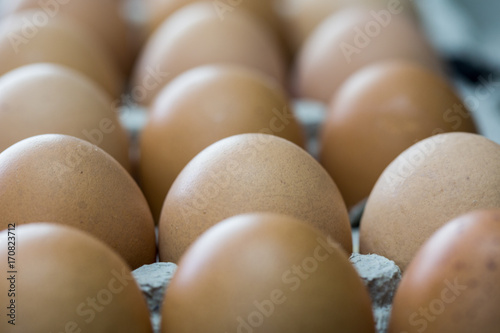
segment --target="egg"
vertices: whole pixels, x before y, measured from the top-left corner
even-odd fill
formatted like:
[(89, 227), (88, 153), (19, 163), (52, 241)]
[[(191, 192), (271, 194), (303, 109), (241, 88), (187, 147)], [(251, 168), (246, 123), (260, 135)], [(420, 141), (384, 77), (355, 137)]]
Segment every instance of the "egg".
[(278, 83), (273, 78), (252, 69), (231, 65), (209, 65), (195, 68), (180, 75), (162, 90), (151, 108), (148, 121), (141, 135), (140, 180), (145, 194), (156, 218), (158, 218), (166, 195), (171, 185), (184, 166), (200, 152), (211, 144), (223, 138), (242, 133), (262, 132), (282, 137), (304, 147), (304, 140), (301, 128), (298, 124), (290, 107), (287, 95)]
[(113, 102), (109, 96), (102, 88), (82, 74), (74, 70), (59, 65), (46, 63), (38, 63), (20, 67), (0, 77), (0, 152), (17, 142), (29, 137), (42, 134), (64, 134), (74, 136), (88, 141), (98, 146), (110, 154), (126, 169), (130, 171), (129, 151), (129, 141), (125, 130), (120, 123), (116, 112), (113, 108)]
[(89, 142), (66, 135), (48, 134), (29, 138), (19, 142), (0, 153), (0, 188), (2, 192), (0, 199), (0, 231), (12, 223), (19, 225), (32, 222), (48, 221), (73, 226), (90, 233), (103, 241), (120, 254), (133, 269), (155, 261), (156, 251), (154, 223), (145, 198), (135, 182), (123, 167), (104, 151)]
[(96, 39), (107, 48), (119, 64), (121, 69), (126, 73), (131, 68), (133, 57), (133, 51), (131, 43), (131, 32), (125, 16), (124, 3), (127, 1), (117, 0), (76, 0), (66, 1), (10, 0), (6, 8), (6, 15), (29, 9), (34, 9), (41, 10), (51, 19), (54, 17), (64, 16), (80, 24)]
[(202, 65), (227, 63), (240, 65), (259, 70), (270, 75), (283, 84), (285, 80), (285, 66), (282, 52), (272, 33), (252, 16), (244, 11), (235, 11), (222, 21), (210, 2), (200, 2), (186, 6), (167, 19), (148, 40), (137, 63), (132, 84), (135, 89), (142, 87), (145, 92), (134, 97), (137, 102), (148, 106), (152, 100), (167, 83), (178, 75), (185, 71)]
[(267, 213), (235, 216), (217, 224), (197, 239), (182, 258), (166, 293), (162, 309), (162, 333), (179, 332), (306, 332), (375, 332), (370, 297), (363, 283), (340, 245), (300, 220), (283, 215)]
[[(265, 0), (239, 1), (220, 0), (216, 1), (209, 1), (213, 4), (213, 9), (219, 16), (221, 20), (237, 11), (248, 11), (272, 27), (277, 28), (278, 24), (277, 16), (274, 10), (273, 1)], [(147, 9), (148, 17), (148, 30), (152, 32), (161, 25), (163, 21), (172, 15), (176, 11), (185, 6), (201, 0), (172, 0), (168, 1), (160, 0), (146, 0), (145, 5)]]
[(418, 250), (433, 233), (451, 219), (473, 210), (500, 207), (500, 145), (476, 134), (466, 133), (445, 133), (420, 141), (399, 155), (384, 171), (377, 182), (369, 197), (361, 220), (360, 235), (360, 252), (365, 254), (372, 253), (382, 255), (394, 261), (404, 271)]
[(493, 333), (498, 331), (500, 320), (498, 313), (500, 297), (500, 209), (476, 211), (460, 216), (439, 229), (421, 248), (405, 274), (396, 293), (392, 310), (389, 332), (393, 333), (406, 332), (454, 332), (458, 333), (475, 332)]
[(70, 227), (46, 223), (34, 223), (27, 225), (16, 225), (0, 233), (0, 253), (4, 259), (1, 265), (4, 277), (0, 281), (0, 287), (4, 292), (1, 297), (4, 308), (0, 328), (1, 332), (82, 332), (105, 333), (109, 332), (148, 333), (152, 332), (147, 305), (143, 296), (136, 283), (126, 262), (110, 248), (89, 234)]
[(305, 43), (298, 56), (294, 77), (294, 91), (299, 97), (328, 103), (342, 83), (355, 72), (365, 66), (379, 61), (395, 59), (403, 59), (420, 63), (437, 72), (441, 72), (441, 67), (438, 59), (413, 19), (394, 10), (383, 13), (371, 11), (366, 8), (347, 8), (330, 16), (319, 25)]
[(390, 60), (365, 67), (354, 74), (342, 84), (329, 106), (329, 110), (321, 132), (320, 161), (333, 178), (339, 188), (348, 207), (353, 206), (367, 197), (384, 169), (402, 152), (416, 142), (432, 135), (450, 131), (475, 132), (475, 126), (470, 113), (456, 94), (448, 82), (423, 66), (406, 61)]
[(30, 10), (17, 13), (9, 16), (0, 22), (0, 75), (4, 74), (11, 70), (24, 65), (41, 62), (49, 62), (67, 66), (83, 73), (99, 84), (113, 97), (118, 97), (122, 89), (123, 78), (116, 64), (106, 49), (83, 28), (69, 19), (62, 16), (51, 17), (45, 12), (41, 10)]
[(210, 227), (223, 219), (239, 214), (251, 212), (269, 212), (282, 213), (304, 220), (339, 242), (348, 253), (352, 252), (351, 230), (346, 207), (335, 184), (318, 162), (304, 150), (291, 142), (273, 135), (252, 133), (238, 135), (223, 139), (207, 147), (188, 163), (176, 179), (167, 195), (161, 213), (159, 225), (159, 252), (161, 261), (176, 262), (194, 240)]
[(413, 4), (408, 0), (395, 2), (388, 0), (307, 0), (275, 0), (278, 16), (281, 22), (283, 32), (292, 50), (297, 53), (308, 38), (315, 29), (324, 19), (342, 9), (355, 6), (370, 6), (373, 10), (382, 11), (391, 9), (407, 13), (409, 15), (414, 15)]

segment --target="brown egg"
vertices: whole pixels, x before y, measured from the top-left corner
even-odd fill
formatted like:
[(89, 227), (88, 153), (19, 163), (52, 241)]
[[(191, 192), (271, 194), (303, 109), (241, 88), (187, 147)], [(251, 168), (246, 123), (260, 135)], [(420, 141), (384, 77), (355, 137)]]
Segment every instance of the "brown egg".
[[(248, 11), (268, 24), (272, 27), (277, 28), (279, 24), (273, 5), (273, 1), (265, 0), (255, 0), (249, 1), (237, 0), (235, 1), (218, 0), (214, 1), (210, 1), (213, 7), (213, 9), (218, 15), (221, 20), (223, 20), (228, 16), (238, 11), (244, 10)], [(151, 33), (161, 25), (163, 21), (172, 15), (176, 11), (185, 6), (196, 2), (200, 2), (200, 0), (172, 0), (168, 1), (162, 0), (146, 0), (145, 3), (148, 14), (148, 28)]]
[(373, 10), (380, 11), (389, 10), (394, 6), (396, 10), (409, 15), (414, 15), (413, 8), (413, 4), (408, 0), (397, 1), (385, 0), (275, 0), (278, 15), (282, 23), (282, 29), (293, 52), (297, 53), (306, 40), (320, 23), (329, 16), (344, 8), (356, 6), (369, 6)]
[(125, 1), (121, 0), (64, 0), (50, 1), (28, 0), (9, 0), (9, 5), (7, 5), (7, 14), (13, 13), (28, 9), (34, 9), (41, 10), (50, 18), (61, 16), (65, 16), (80, 24), (111, 52), (120, 65), (124, 72), (130, 70), (133, 58), (130, 32), (125, 15), (124, 5)]
[(322, 129), (320, 159), (322, 164), (332, 177), (339, 188), (348, 207), (351, 207), (367, 197), (384, 169), (402, 152), (416, 142), (435, 134), (452, 131), (475, 132), (475, 127), (469, 112), (447, 82), (426, 68), (406, 61), (388, 61), (365, 67), (354, 74), (341, 86), (329, 106), (329, 112)]
[(252, 16), (244, 11), (236, 11), (221, 20), (210, 2), (200, 2), (185, 7), (178, 11), (167, 19), (150, 38), (144, 48), (136, 67), (133, 83), (133, 87), (143, 87), (146, 92), (133, 97), (140, 103), (148, 105), (166, 83), (185, 71), (201, 65), (218, 63), (226, 63), (237, 64), (263, 71), (283, 83), (285, 78), (285, 67), (282, 53), (272, 33)]
[(62, 16), (49, 17), (43, 10), (31, 10), (14, 14), (3, 20), (0, 24), (0, 76), (11, 70), (24, 65), (41, 62), (51, 62), (67, 66), (83, 73), (101, 85), (114, 97), (118, 97), (122, 89), (122, 76), (111, 56), (104, 47), (83, 28), (69, 19)]
[(217, 224), (201, 236), (189, 249), (183, 257), (166, 293), (162, 310), (162, 333), (179, 332), (288, 332), (293, 333), (312, 332), (325, 333), (334, 331), (360, 333), (375, 331), (369, 294), (346, 254), (339, 244), (301, 221), (284, 215), (267, 213), (235, 216)]
[(370, 195), (361, 221), (360, 238), (360, 253), (375, 253), (387, 257), (395, 262), (404, 271), (420, 247), (433, 233), (448, 221), (460, 215), (476, 209), (500, 208), (500, 145), (476, 134), (464, 133), (446, 133), (431, 137), (417, 143), (398, 156), (383, 172)]
[(0, 152), (17, 142), (29, 137), (42, 134), (64, 134), (74, 136), (88, 141), (100, 147), (112, 156), (129, 171), (130, 169), (128, 135), (121, 125), (116, 112), (113, 108), (113, 102), (109, 96), (102, 88), (82, 74), (78, 72), (56, 64), (38, 63), (18, 68), (0, 77)]
[[(136, 283), (126, 262), (110, 248), (92, 236), (76, 229), (61, 225), (42, 223), (34, 223), (15, 227), (0, 233), (0, 253), (4, 259), (1, 265), (4, 275), (0, 282), (0, 287), (4, 292), (0, 298), (4, 307), (0, 328), (0, 332), (83, 332), (104, 333), (113, 332), (136, 333), (148, 333), (152, 332), (147, 305), (143, 296)], [(8, 247), (15, 248), (9, 252)], [(5, 310), (8, 305), (12, 308)]]
[(422, 64), (436, 71), (440, 68), (438, 59), (429, 46), (423, 34), (409, 16), (388, 11), (382, 15), (364, 8), (351, 8), (342, 10), (324, 20), (317, 28), (304, 45), (297, 59), (295, 85), (296, 93), (301, 97), (320, 101), (328, 103), (342, 83), (352, 74), (363, 67), (378, 61), (394, 59), (404, 59)]
[(141, 185), (153, 211), (153, 215), (158, 218), (166, 195), (175, 178), (189, 161), (205, 148), (219, 140), (236, 134), (261, 132), (280, 136), (304, 147), (304, 139), (300, 128), (291, 110), (286, 94), (277, 82), (263, 73), (242, 67), (227, 65), (213, 65), (195, 68), (180, 75), (162, 90), (152, 107), (148, 122), (142, 133), (140, 167)]
[(340, 243), (347, 252), (352, 252), (351, 230), (346, 207), (335, 184), (326, 172), (316, 160), (301, 148), (287, 140), (269, 134), (241, 134), (218, 141), (202, 151), (183, 169), (172, 186), (165, 200), (159, 223), (159, 244), (160, 260), (176, 262), (194, 240), (210, 227), (223, 219), (239, 214), (251, 212), (271, 212), (287, 214), (306, 221)]
[(498, 332), (500, 321), (498, 314), (498, 305), (500, 301), (500, 209), (473, 212), (459, 217), (448, 223), (433, 235), (420, 250), (404, 275), (396, 293), (392, 310), (389, 332), (393, 333), (406, 332), (411, 333), (416, 332), (439, 333), (444, 332), (465, 333), (472, 332), (493, 333)]
[(23, 224), (31, 222), (48, 221), (73, 226), (88, 232), (100, 239), (120, 253), (133, 269), (154, 262), (156, 253), (154, 223), (146, 201), (138, 186), (127, 172), (109, 155), (99, 148), (83, 140), (68, 136), (48, 134), (29, 138), (15, 144), (0, 154), (0, 188), (2, 192), (0, 199), (0, 230), (7, 228), (9, 223)]

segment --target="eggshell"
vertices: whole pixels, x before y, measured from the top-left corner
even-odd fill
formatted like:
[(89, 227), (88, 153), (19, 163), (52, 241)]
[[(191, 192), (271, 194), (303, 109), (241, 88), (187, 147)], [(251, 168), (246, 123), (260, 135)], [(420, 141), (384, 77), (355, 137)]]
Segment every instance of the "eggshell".
[[(134, 279), (126, 262), (110, 248), (89, 234), (70, 227), (44, 223), (34, 223), (27, 225), (17, 226), (10, 233), (6, 230), (0, 233), (0, 254), (4, 259), (1, 265), (4, 275), (0, 282), (2, 304), (10, 306), (11, 299), (15, 301), (15, 326), (8, 323), (11, 318), (4, 315), (9, 311), (3, 309), (4, 316), (0, 322), (0, 332), (89, 332), (98, 333), (119, 332), (140, 333), (152, 332), (148, 311), (145, 300)], [(9, 254), (7, 245), (12, 246), (12, 239), (7, 237), (15, 238), (15, 255)], [(7, 257), (15, 258), (14, 269), (15, 273), (6, 273), (13, 270), (7, 263)], [(8, 297), (8, 289), (13, 289), (16, 296)]]
[(403, 332), (454, 332), (458, 333), (475, 332), (493, 333), (498, 331), (500, 324), (498, 313), (498, 305), (500, 301), (500, 209), (472, 212), (454, 219), (436, 232), (424, 245), (420, 250), (406, 272), (396, 293), (392, 310), (389, 332), (396, 333)]
[(140, 172), (141, 184), (156, 219), (158, 218), (166, 195), (174, 180), (187, 163), (205, 148), (223, 138), (242, 133), (263, 132), (280, 136), (304, 147), (304, 139), (300, 128), (290, 108), (288, 98), (279, 84), (272, 78), (260, 72), (242, 67), (227, 65), (213, 65), (195, 68), (180, 75), (161, 91), (151, 109), (150, 116), (141, 136), (141, 145)]
[(279, 82), (284, 83), (285, 75), (285, 67), (282, 52), (271, 32), (255, 18), (244, 11), (236, 11), (223, 20), (220, 19), (212, 4), (207, 2), (199, 2), (185, 7), (178, 11), (164, 22), (149, 39), (145, 46), (136, 66), (133, 82), (133, 87), (143, 87), (146, 92), (135, 97), (138, 103), (148, 105), (151, 101), (166, 84), (178, 75), (185, 71), (201, 65), (225, 63), (237, 64), (260, 70), (276, 78)]
[(106, 49), (81, 26), (62, 15), (51, 17), (42, 10), (28, 10), (11, 15), (0, 22), (0, 75), (2, 75), (11, 70), (24, 65), (41, 62), (49, 62), (67, 66), (83, 73), (98, 83), (114, 97), (118, 97), (122, 89), (123, 79), (119, 69)]
[[(211, 0), (212, 8), (218, 15), (221, 20), (223, 20), (228, 16), (238, 11), (248, 11), (272, 27), (276, 28), (279, 24), (276, 13), (274, 10), (273, 1), (265, 0), (254, 0), (250, 1), (238, 0), (234, 1), (224, 0)], [(148, 14), (148, 26), (150, 31), (152, 32), (161, 25), (164, 20), (171, 16), (174, 12), (187, 5), (201, 1), (199, 0), (172, 0), (168, 1), (162, 0), (146, 0), (145, 4)]]
[(418, 142), (400, 155), (387, 167), (379, 179), (370, 195), (361, 221), (360, 236), (360, 253), (375, 253), (395, 261), (404, 272), (418, 250), (433, 233), (451, 219), (473, 210), (500, 207), (500, 145), (476, 134), (464, 133), (447, 133), (434, 136)]
[[(283, 31), (290, 46), (294, 53), (298, 52), (304, 43), (319, 24), (329, 16), (345, 8), (356, 6), (368, 6), (376, 11), (387, 10), (394, 5), (395, 1), (389, 0), (275, 0), (278, 16), (281, 22)], [(413, 16), (414, 12), (413, 4), (408, 0), (398, 0), (395, 6), (403, 13)], [(400, 5), (402, 9), (399, 9)]]
[(375, 332), (370, 298), (364, 285), (342, 248), (334, 241), (297, 219), (277, 214), (250, 214), (229, 218), (204, 233), (189, 249), (183, 257), (167, 291), (162, 310), (162, 333), (179, 332), (297, 332)]
[(207, 229), (223, 219), (242, 213), (255, 212), (269, 212), (282, 213), (302, 219), (339, 242), (348, 253), (352, 252), (351, 230), (346, 207), (336, 186), (325, 170), (304, 150), (287, 140), (269, 134), (241, 134), (218, 141), (202, 151), (184, 168), (175, 181), (167, 195), (161, 214), (159, 226), (159, 249), (161, 261), (177, 262), (191, 243)]
[(31, 222), (48, 221), (73, 226), (88, 232), (99, 238), (122, 255), (129, 265), (134, 269), (144, 264), (153, 263), (156, 252), (154, 223), (146, 201), (138, 186), (127, 172), (109, 155), (99, 148), (86, 141), (64, 135), (48, 134), (29, 138), (19, 142), (0, 153), (0, 187), (2, 195), (0, 197), (0, 230), (7, 228), (9, 223), (23, 224)]
[(436, 71), (440, 72), (440, 63), (416, 23), (406, 15), (388, 12), (382, 16), (364, 8), (349, 8), (340, 11), (325, 19), (315, 30), (305, 44), (298, 57), (296, 66), (295, 89), (297, 94), (301, 97), (328, 103), (342, 83), (352, 74), (364, 66), (383, 60), (398, 59), (404, 59), (422, 64)]
[(17, 142), (29, 137), (42, 134), (64, 134), (74, 136), (88, 141), (98, 146), (116, 159), (125, 169), (130, 170), (129, 151), (129, 142), (126, 131), (121, 125), (112, 100), (102, 88), (82, 74), (60, 65), (44, 63), (38, 63), (17, 68), (0, 77), (0, 152)]
[(63, 0), (51, 1), (29, 0), (9, 0), (9, 5), (7, 5), (7, 15), (13, 13), (29, 9), (34, 9), (41, 10), (51, 18), (60, 16), (64, 16), (82, 25), (91, 34), (93, 38), (98, 39), (104, 45), (117, 61), (124, 72), (130, 70), (133, 58), (133, 51), (131, 43), (131, 35), (125, 15), (125, 11), (124, 4), (127, 0)]
[(432, 135), (450, 131), (472, 132), (476, 131), (471, 115), (447, 82), (439, 76), (422, 66), (410, 62), (393, 60), (367, 66), (354, 74), (346, 80), (330, 103), (328, 114), (322, 129), (320, 156), (321, 163), (330, 174), (338, 186), (348, 207), (351, 207), (367, 197), (384, 169), (402, 152), (416, 142)]

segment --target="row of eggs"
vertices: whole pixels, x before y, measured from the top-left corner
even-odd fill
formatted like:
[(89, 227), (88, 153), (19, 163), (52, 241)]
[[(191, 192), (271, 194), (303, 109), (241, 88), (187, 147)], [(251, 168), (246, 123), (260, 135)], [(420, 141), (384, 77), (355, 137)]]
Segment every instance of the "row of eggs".
[[(132, 87), (146, 87), (145, 94), (134, 96), (137, 103), (150, 104), (149, 122), (142, 134), (138, 176), (153, 214), (160, 224), (160, 259), (177, 262), (193, 241), (209, 227), (230, 216), (251, 211), (270, 211), (292, 215), (331, 235), (350, 254), (352, 246), (345, 202), (350, 207), (368, 195), (385, 167), (406, 148), (432, 134), (454, 130), (474, 132), (470, 115), (445, 82), (431, 71), (407, 60), (419, 62), (434, 70), (439, 66), (409, 17), (395, 14), (379, 37), (353, 31), (353, 26), (365, 27), (375, 19), (371, 10), (346, 10), (324, 21), (301, 48), (292, 84), (287, 84), (285, 58), (281, 53), (280, 39), (258, 24), (255, 18), (236, 6), (222, 20), (211, 4), (193, 4), (177, 11), (156, 30), (145, 45), (132, 76)], [(113, 109), (113, 98), (119, 98), (122, 84), (119, 77), (127, 74), (128, 64), (116, 70), (117, 59), (104, 62), (95, 54), (109, 54), (95, 44), (79, 45), (69, 25), (60, 14), (26, 43), (17, 44), (21, 51), (5, 63), (4, 73), (23, 64), (42, 61), (36, 55), (56, 52), (58, 56), (43, 58), (43, 62), (56, 62), (74, 69), (52, 64), (37, 64), (19, 68), (2, 77), (4, 99), (1, 103), (8, 134), (3, 150), (21, 139), (38, 134), (55, 132), (77, 136), (100, 146), (121, 163), (125, 170), (100, 150), (74, 138), (62, 136), (34, 137), (13, 146), (0, 155), (3, 206), (10, 208), (3, 217), (2, 228), (15, 221), (53, 221), (80, 227), (108, 243), (133, 268), (155, 260), (154, 224), (145, 198), (126, 170), (134, 173), (135, 165), (128, 160), (128, 140)], [(405, 268), (425, 240), (445, 221), (471, 209), (499, 207), (496, 182), (499, 148), (484, 138), (461, 134), (440, 140), (422, 142), (393, 163), (388, 175), (379, 178), (392, 180), (386, 189), (380, 179), (370, 198), (362, 226), (362, 251), (384, 254)], [(253, 330), (250, 309), (234, 307), (244, 294), (217, 306), (212, 306), (219, 297), (203, 304), (196, 299), (214, 287), (203, 283), (186, 287), (179, 276), (179, 297), (171, 290), (173, 305), (166, 305), (165, 325), (174, 325), (164, 330), (201, 330), (190, 314), (197, 302), (200, 320), (209, 313), (214, 330)], [(322, 163), (336, 182), (309, 155), (289, 141), (304, 147), (301, 131), (289, 108), (284, 86), (300, 96), (332, 103), (323, 136)], [(329, 278), (328, 273), (317, 274), (324, 280), (312, 285), (321, 289), (356, 284), (346, 289), (365, 320), (350, 319), (347, 324), (324, 322), (325, 330), (335, 327), (358, 332), (373, 330), (363, 288), (349, 267), (345, 278)], [(348, 319), (344, 295), (325, 299), (315, 296), (321, 291), (308, 291), (285, 308), (300, 308), (302, 316), (285, 311), (268, 330), (286, 330), (294, 317), (302, 324), (304, 308), (318, 299), (317, 307), (330, 309)], [(200, 262), (202, 253), (208, 266), (218, 264), (209, 260), (211, 247), (216, 261), (218, 238), (185, 258), (188, 281), (199, 274), (211, 281)], [(257, 299), (255, 289), (267, 291), (249, 275), (250, 281), (237, 279), (247, 271), (234, 269), (237, 275), (222, 281), (219, 272), (212, 278), (232, 294), (241, 288)], [(279, 242), (273, 239), (271, 250), (263, 251), (261, 262), (251, 254), (260, 246), (251, 243), (248, 257), (240, 266), (266, 271), (265, 280), (276, 271), (262, 268), (272, 250), (280, 250), (301, 262), (305, 255), (273, 246)], [(338, 47), (341, 41), (355, 41), (368, 36), (370, 46), (357, 45), (360, 57), (354, 56), (351, 69), (346, 64), (346, 54)], [(243, 245), (248, 236), (244, 233), (237, 242), (230, 242), (218, 252), (236, 256), (229, 260), (231, 267), (246, 254)], [(267, 218), (266, 223), (287, 246), (294, 246), (284, 224), (276, 222), (284, 217)], [(26, 20), (12, 16), (6, 20), (6, 33), (26, 30)], [(258, 132), (282, 136), (289, 142), (264, 135), (244, 135), (225, 139), (204, 150), (208, 145), (232, 134)], [(462, 191), (452, 193), (452, 198), (467, 198), (463, 202), (438, 193), (448, 193), (445, 186), (458, 181)], [(267, 295), (276, 309), (285, 296), (276, 293)], [(378, 63), (352, 74), (365, 65), (393, 57), (405, 61)], [(124, 321), (123, 331), (142, 331), (136, 325)], [(51, 35), (60, 43), (66, 39), (70, 46), (62, 48), (50, 43)], [(280, 6), (289, 15), (300, 2)], [(230, 324), (207, 310), (211, 308), (221, 316), (230, 315)], [(7, 59), (14, 48), (9, 44), (0, 58)], [(74, 123), (56, 131), (57, 120)], [(337, 309), (320, 302), (344, 301)], [(286, 272), (285, 268), (272, 262), (265, 266)], [(297, 225), (297, 233), (318, 236)], [(225, 61), (233, 65), (197, 66)], [(323, 322), (311, 315), (315, 329)], [(63, 329), (78, 331), (72, 321)], [(440, 198), (438, 212), (429, 208)], [(40, 132), (31, 132), (25, 118)], [(420, 160), (430, 160), (435, 169), (427, 171), (428, 163)], [(392, 41), (397, 45), (392, 51), (386, 44)], [(27, 15), (35, 23), (35, 11)], [(434, 195), (430, 186), (441, 187)], [(295, 260), (283, 261), (292, 268)], [(85, 72), (95, 83), (80, 75)], [(139, 304), (136, 292), (132, 304)], [(185, 292), (193, 289), (192, 299)], [(47, 114), (60, 112), (50, 119)]]

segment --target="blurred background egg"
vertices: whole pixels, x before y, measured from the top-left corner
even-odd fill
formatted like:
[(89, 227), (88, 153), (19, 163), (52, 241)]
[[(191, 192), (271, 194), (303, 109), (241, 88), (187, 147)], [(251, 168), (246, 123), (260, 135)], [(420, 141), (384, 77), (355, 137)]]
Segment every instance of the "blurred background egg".
[(448, 82), (423, 66), (406, 61), (392, 60), (365, 67), (348, 78), (341, 86), (329, 106), (329, 111), (324, 122), (321, 135), (320, 161), (333, 178), (342, 194), (348, 209), (368, 196), (380, 175), (389, 164), (402, 152), (416, 142), (432, 135), (450, 131), (475, 132), (475, 127), (470, 114)]
[(120, 254), (125, 259), (132, 269), (155, 261), (156, 251), (154, 223), (147, 202), (136, 183), (121, 165), (104, 151), (89, 142), (65, 135), (48, 134), (29, 138), (19, 142), (0, 153), (0, 188), (2, 192), (0, 199), (0, 207), (9, 207), (0, 213), (0, 230), (7, 228), (8, 224), (13, 222), (17, 225), (33, 222), (48, 221), (73, 226), (90, 233), (103, 241)]
[(363, 333), (374, 332), (374, 324), (369, 294), (341, 246), (301, 221), (284, 215), (272, 214), (250, 214), (232, 217), (211, 228), (193, 244), (182, 258), (177, 271), (166, 293), (163, 306), (162, 333), (179, 332), (251, 332), (255, 329), (264, 332), (313, 332), (324, 333), (333, 331)]
[(282, 138), (266, 134), (241, 134), (218, 141), (205, 149), (189, 162), (176, 179), (167, 195), (161, 214), (159, 226), (159, 252), (161, 261), (176, 262), (194, 240), (210, 227), (223, 219), (239, 214), (251, 212), (272, 212), (286, 214), (304, 220), (341, 244), (345, 251), (352, 252), (352, 236), (346, 207), (335, 184), (327, 173), (316, 160), (300, 147)]
[[(14, 325), (9, 324), (6, 317), (0, 323), (0, 332), (102, 332), (151, 333), (152, 329), (145, 300), (133, 278), (129, 266), (118, 254), (99, 240), (84, 232), (70, 227), (45, 223), (35, 223), (26, 225), (17, 225), (12, 233), (17, 240), (15, 247), (15, 252), (14, 294), (16, 316)], [(0, 289), (7, 291), (0, 296), (3, 304), (8, 304), (7, 290), (11, 289), (11, 281), (5, 277), (0, 280)], [(4, 258), (8, 256), (7, 230), (0, 233), (0, 253)], [(3, 272), (12, 271), (5, 260), (0, 264)]]
[(498, 314), (498, 305), (500, 301), (500, 209), (476, 211), (460, 216), (439, 229), (421, 248), (405, 273), (396, 293), (392, 310), (389, 333), (407, 332), (411, 333), (424, 332), (433, 333), (450, 332), (463, 333), (478, 332), (491, 333), (498, 332), (500, 321)]
[(404, 271), (424, 242), (438, 229), (451, 219), (473, 210), (500, 207), (500, 145), (476, 134), (464, 133), (445, 133), (428, 138), (417, 143), (398, 156), (383, 172), (369, 196), (360, 226), (360, 252), (365, 254), (372, 253), (382, 255), (394, 261)]
[(70, 19), (78, 23), (103, 45), (112, 53), (114, 59), (120, 66), (124, 74), (127, 74), (131, 67), (134, 55), (133, 54), (132, 36), (126, 18), (124, 5), (127, 0), (85, 0), (55, 1), (23, 0), (8, 0), (4, 6), (6, 15), (28, 9), (33, 9), (42, 10), (50, 19), (62, 16)]
[(74, 136), (88, 141), (100, 147), (116, 159), (125, 169), (130, 170), (128, 137), (118, 118), (118, 114), (113, 107), (113, 102), (109, 96), (102, 88), (82, 74), (78, 72), (60, 65), (44, 63), (38, 63), (17, 68), (0, 77), (0, 152), (17, 142), (29, 137), (42, 134), (64, 134)]
[(274, 0), (276, 11), (281, 22), (281, 28), (293, 53), (297, 53), (314, 30), (324, 19), (342, 9), (357, 6), (368, 6), (374, 10), (380, 11), (395, 7), (397, 11), (410, 15), (414, 15), (413, 3), (408, 0), (393, 2), (389, 0)]
[[(274, 1), (267, 0), (237, 1), (230, 1), (221, 0), (217, 1), (210, 1), (213, 9), (218, 15), (221, 21), (223, 19), (237, 11), (247, 11), (256, 17), (262, 20), (263, 23), (277, 29), (279, 22), (273, 5)], [(148, 19), (148, 30), (151, 32), (160, 26), (164, 20), (171, 16), (174, 12), (187, 5), (201, 1), (199, 0), (172, 0), (168, 1), (162, 0), (144, 0), (147, 9)]]
[(119, 96), (123, 88), (123, 77), (116, 63), (107, 49), (84, 28), (66, 17), (60, 16), (50, 17), (43, 10), (29, 10), (13, 14), (3, 19), (0, 24), (0, 76), (11, 70), (24, 65), (41, 62), (57, 63), (74, 69), (86, 75), (99, 84), (114, 98)]
[(258, 71), (242, 67), (229, 65), (214, 65), (195, 68), (182, 74), (175, 79), (160, 92), (151, 108), (148, 121), (141, 135), (140, 179), (141, 184), (155, 217), (158, 218), (166, 195), (173, 181), (188, 162), (205, 148), (219, 140), (236, 134), (261, 132), (277, 135), (304, 147), (304, 140), (301, 129), (294, 116), (283, 88), (272, 78)]
[(401, 59), (417, 62), (439, 72), (441, 67), (439, 61), (414, 20), (403, 14), (394, 14), (388, 11), (383, 16), (371, 11), (368, 7), (355, 7), (339, 11), (330, 16), (321, 23), (310, 36), (298, 55), (293, 81), (294, 92), (300, 97), (328, 103), (343, 82), (351, 75), (362, 67), (382, 60)]
[(283, 53), (272, 33), (254, 17), (243, 10), (234, 12), (222, 21), (211, 3), (202, 1), (182, 8), (166, 20), (148, 40), (136, 65), (132, 86), (137, 87), (145, 87), (146, 93), (136, 97), (136, 102), (148, 106), (152, 100), (167, 83), (178, 75), (187, 70), (201, 65), (226, 63), (237, 64), (260, 70), (270, 75), (283, 84), (285, 83), (285, 66)]

